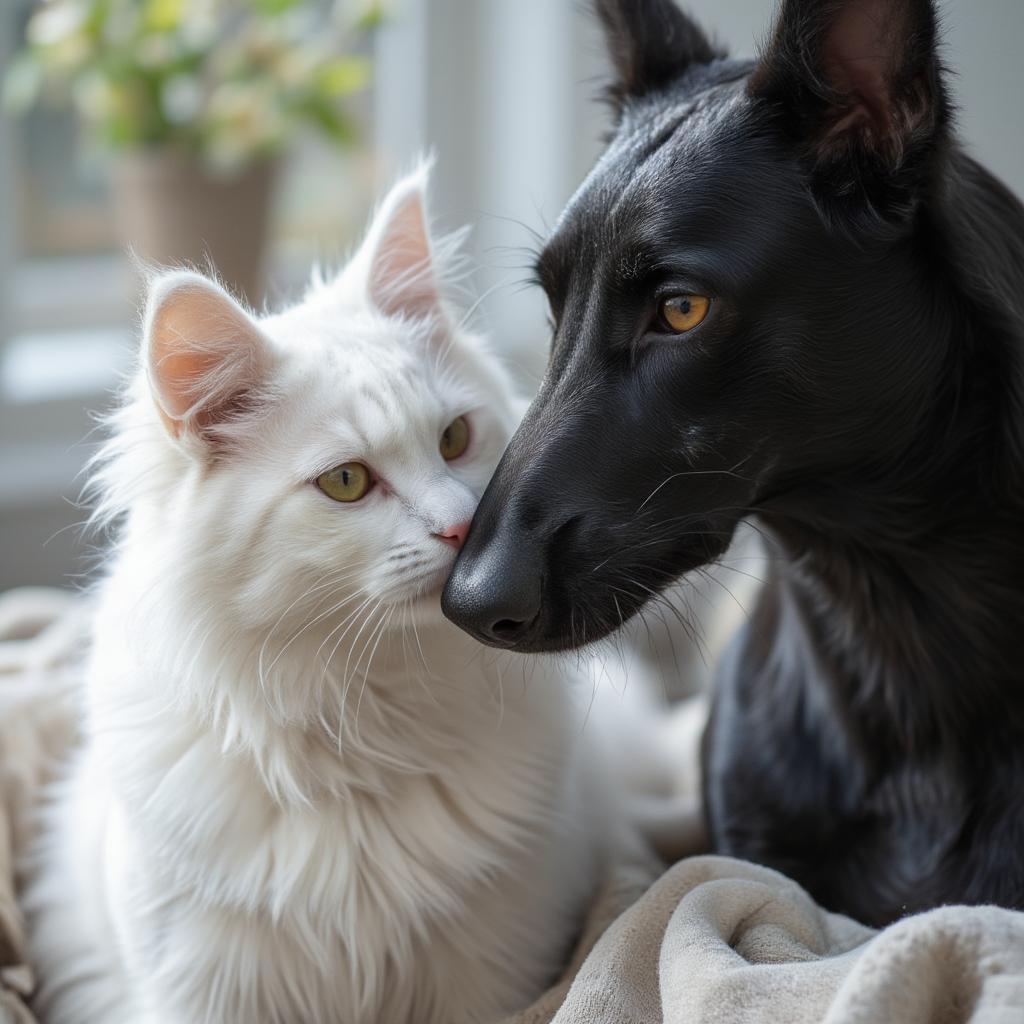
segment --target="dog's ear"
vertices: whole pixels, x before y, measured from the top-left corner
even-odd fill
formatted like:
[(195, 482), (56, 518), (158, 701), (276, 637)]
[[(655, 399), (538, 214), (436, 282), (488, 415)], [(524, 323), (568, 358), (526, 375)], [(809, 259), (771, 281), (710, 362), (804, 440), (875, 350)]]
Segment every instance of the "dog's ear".
[(827, 203), (869, 210), (887, 219), (908, 213), (949, 118), (940, 62), (936, 50), (937, 20), (932, 0), (784, 0), (775, 30), (749, 85), (751, 93), (770, 102), (784, 121), (811, 167), (816, 194)]
[(641, 96), (664, 86), (694, 63), (708, 63), (722, 55), (711, 44), (700, 28), (671, 0), (594, 0), (596, 12), (603, 26), (616, 77), (609, 91), (614, 106), (619, 110), (628, 99)]

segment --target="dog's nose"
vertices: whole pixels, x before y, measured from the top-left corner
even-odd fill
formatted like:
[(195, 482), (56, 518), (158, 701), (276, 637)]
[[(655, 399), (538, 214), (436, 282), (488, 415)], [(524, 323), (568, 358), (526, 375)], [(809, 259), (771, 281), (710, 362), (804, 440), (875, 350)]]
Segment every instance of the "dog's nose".
[(498, 542), (485, 545), (478, 551), (464, 550), (455, 566), (442, 595), (442, 609), (447, 618), (485, 644), (503, 648), (513, 648), (524, 642), (531, 634), (538, 619), (542, 600), (541, 576), (521, 548), (505, 547)]

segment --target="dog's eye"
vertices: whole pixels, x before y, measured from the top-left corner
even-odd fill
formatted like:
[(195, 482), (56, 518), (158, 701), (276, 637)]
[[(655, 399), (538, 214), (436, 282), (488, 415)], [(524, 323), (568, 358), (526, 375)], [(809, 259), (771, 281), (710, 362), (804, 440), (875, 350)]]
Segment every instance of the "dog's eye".
[(694, 329), (707, 317), (710, 307), (710, 299), (705, 296), (693, 294), (683, 294), (669, 297), (661, 302), (659, 309), (659, 320), (663, 329), (672, 333), (685, 333)]
[(348, 503), (358, 501), (368, 493), (372, 484), (371, 472), (363, 463), (349, 462), (335, 467), (319, 476), (316, 481), (317, 485), (322, 492), (335, 501)]

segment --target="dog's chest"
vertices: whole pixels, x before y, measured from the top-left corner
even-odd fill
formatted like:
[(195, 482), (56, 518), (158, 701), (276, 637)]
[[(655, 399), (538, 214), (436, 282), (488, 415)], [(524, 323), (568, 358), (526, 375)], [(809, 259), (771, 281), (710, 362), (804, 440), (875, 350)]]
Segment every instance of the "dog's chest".
[(792, 676), (781, 675), (777, 666), (745, 657), (741, 636), (722, 664), (716, 682), (715, 706), (705, 742), (705, 792), (715, 851), (767, 864), (795, 878), (829, 909), (842, 911), (866, 922), (880, 924), (930, 904), (939, 878), (947, 880), (971, 809), (971, 793), (953, 765), (938, 755), (928, 759), (897, 758), (883, 768), (864, 752), (841, 714), (789, 665)]

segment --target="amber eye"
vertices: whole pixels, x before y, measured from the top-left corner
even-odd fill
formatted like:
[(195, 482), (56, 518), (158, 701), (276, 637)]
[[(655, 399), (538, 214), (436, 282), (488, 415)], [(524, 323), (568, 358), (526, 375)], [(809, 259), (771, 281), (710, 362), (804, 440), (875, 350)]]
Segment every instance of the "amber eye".
[(465, 417), (459, 416), (443, 432), (440, 443), (440, 453), (447, 462), (453, 460), (465, 453), (469, 443), (469, 426)]
[(659, 308), (659, 314), (662, 325), (665, 329), (674, 333), (685, 333), (694, 329), (706, 318), (710, 307), (710, 299), (705, 296), (693, 294), (674, 295), (663, 300)]
[(338, 502), (355, 502), (364, 497), (370, 489), (372, 482), (369, 468), (359, 462), (350, 462), (335, 467), (319, 476), (316, 481), (318, 487), (329, 497)]

